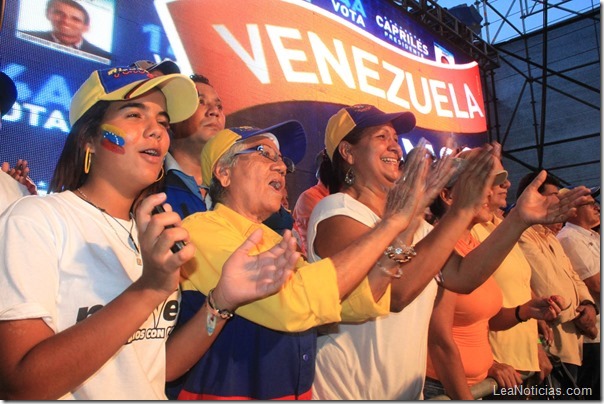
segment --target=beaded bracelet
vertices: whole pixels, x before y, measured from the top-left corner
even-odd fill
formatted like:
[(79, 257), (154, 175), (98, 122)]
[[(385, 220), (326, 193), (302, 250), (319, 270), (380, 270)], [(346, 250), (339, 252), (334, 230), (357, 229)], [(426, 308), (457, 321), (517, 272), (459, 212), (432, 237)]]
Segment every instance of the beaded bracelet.
[(233, 317), (234, 313), (228, 310), (224, 309), (220, 309), (216, 307), (213, 297), (213, 293), (214, 289), (211, 289), (209, 292), (207, 297), (208, 305), (209, 310), (211, 311), (213, 315), (221, 317), (223, 319), (229, 319)]
[[(384, 251), (384, 255), (391, 259), (395, 261), (400, 265), (410, 261), (414, 257), (418, 254), (416, 252), (413, 246), (408, 246), (404, 245), (401, 247), (395, 247), (391, 245)], [(401, 256), (403, 258), (397, 258)]]
[(391, 277), (398, 279), (401, 278), (402, 274), (403, 274), (403, 270), (399, 264), (395, 273), (390, 272), (390, 270), (388, 269), (378, 260), (377, 264), (380, 270)]
[(208, 309), (207, 308), (206, 326), (206, 330), (209, 336), (211, 336), (215, 330), (217, 317), (219, 317), (224, 320), (227, 320), (233, 317), (234, 313), (228, 310), (224, 309), (220, 309), (216, 307), (213, 297), (213, 293), (214, 289), (211, 289), (208, 294), (206, 301)]

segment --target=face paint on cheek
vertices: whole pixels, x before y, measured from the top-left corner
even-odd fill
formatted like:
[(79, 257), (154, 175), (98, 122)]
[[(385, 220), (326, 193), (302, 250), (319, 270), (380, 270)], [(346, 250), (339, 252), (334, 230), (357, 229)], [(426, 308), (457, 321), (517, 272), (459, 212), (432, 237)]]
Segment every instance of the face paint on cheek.
[(101, 130), (103, 134), (103, 138), (101, 142), (101, 146), (108, 150), (117, 154), (125, 154), (125, 151), (123, 147), (125, 143), (124, 134), (122, 130), (112, 125), (106, 124), (101, 125)]

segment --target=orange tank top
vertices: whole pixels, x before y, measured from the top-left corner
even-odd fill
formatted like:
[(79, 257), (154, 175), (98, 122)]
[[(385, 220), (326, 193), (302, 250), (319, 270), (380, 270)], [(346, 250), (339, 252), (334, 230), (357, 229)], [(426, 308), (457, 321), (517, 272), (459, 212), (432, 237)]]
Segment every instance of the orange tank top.
[[(493, 362), (493, 356), (488, 337), (488, 320), (501, 310), (503, 297), (500, 289), (492, 275), (481, 285), (468, 295), (458, 294), (456, 300), (452, 333), (453, 338), (458, 348), (468, 384), (470, 386), (484, 380)], [(470, 236), (470, 239), (457, 241), (455, 249), (462, 257), (466, 255), (480, 244), (477, 240)], [(428, 357), (427, 376), (438, 379), (429, 356)]]

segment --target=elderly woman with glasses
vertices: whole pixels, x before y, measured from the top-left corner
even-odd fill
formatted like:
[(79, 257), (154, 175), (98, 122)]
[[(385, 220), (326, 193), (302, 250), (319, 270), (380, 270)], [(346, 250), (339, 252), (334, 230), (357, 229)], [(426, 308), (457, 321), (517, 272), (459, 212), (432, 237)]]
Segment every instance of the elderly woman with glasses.
[[(339, 254), (311, 265), (299, 259), (297, 270), (276, 295), (240, 307), (235, 313), (228, 302), (220, 308), (212, 304), (214, 299), (212, 286), (220, 275), (223, 262), (246, 235), (260, 227), (265, 234), (253, 254), (262, 252), (280, 241), (280, 236), (261, 223), (280, 207), (289, 160), (298, 161), (304, 155), (306, 142), (302, 126), (297, 121), (289, 121), (264, 129), (246, 127), (226, 129), (220, 132), (206, 144), (202, 153), (202, 175), (205, 185), (209, 185), (214, 207), (212, 211), (195, 214), (185, 219), (182, 226), (190, 231), (192, 243), (198, 247), (195, 257), (184, 268), (182, 324), (206, 300), (217, 310), (218, 316), (208, 320), (208, 333), (215, 321), (228, 321), (220, 336), (206, 354), (185, 376), (178, 399), (309, 399), (315, 366), (316, 334), (314, 326), (343, 320), (358, 321), (388, 313), (390, 301), (387, 291), (375, 299), (368, 286), (366, 276), (379, 256), (395, 236), (406, 229), (411, 217), (417, 214), (417, 200), (421, 199), (428, 167), (428, 161), (420, 155), (410, 162), (406, 180), (397, 183), (382, 224)], [(287, 230), (283, 237), (293, 239)], [(389, 283), (390, 277), (380, 275)]]

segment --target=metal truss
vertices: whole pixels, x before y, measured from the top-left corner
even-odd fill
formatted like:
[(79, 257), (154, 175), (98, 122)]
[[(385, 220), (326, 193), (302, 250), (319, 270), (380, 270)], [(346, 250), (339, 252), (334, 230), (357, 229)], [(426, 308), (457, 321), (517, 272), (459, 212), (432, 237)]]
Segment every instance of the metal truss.
[(447, 40), (459, 48), (477, 62), (482, 69), (490, 70), (499, 66), (498, 55), (497, 50), (490, 44), (461, 22), (445, 9), (438, 5), (436, 0), (391, 0), (390, 2), (401, 8), (405, 13), (418, 22), (430, 29), (438, 36)]
[[(575, 95), (574, 87), (599, 96), (601, 90), (573, 77), (573, 72), (591, 65), (600, 64), (600, 57), (594, 60), (583, 61), (563, 70), (552, 69), (549, 65), (548, 39), (551, 25), (550, 12), (556, 11), (558, 20), (563, 18), (588, 19), (599, 25), (600, 19), (599, 3), (582, 1), (583, 10), (577, 11), (569, 8), (570, 0), (515, 0), (506, 2), (494, 0), (477, 0), (474, 4), (482, 11), (485, 36), (489, 42), (495, 42), (506, 25), (519, 35), (515, 41), (521, 41), (523, 50), (519, 52), (511, 52), (501, 43), (494, 45), (499, 53), (499, 60), (516, 72), (523, 81), (510, 117), (503, 125), (499, 120), (498, 103), (493, 71), (484, 71), (483, 76), (491, 120), (488, 131), (490, 139), (499, 141), (502, 145), (504, 156), (533, 171), (547, 169), (553, 175), (558, 170), (587, 165), (600, 165), (600, 159), (584, 160), (569, 164), (545, 167), (544, 159), (549, 147), (599, 137), (600, 133), (579, 133), (555, 140), (548, 139), (546, 131), (546, 121), (548, 117), (548, 96), (554, 94), (563, 97), (570, 102), (580, 103), (586, 108), (600, 111), (600, 103), (591, 102)], [(531, 109), (534, 145), (519, 147), (510, 140), (510, 133), (519, 109), (527, 107)], [(541, 35), (540, 63), (535, 63), (528, 39), (530, 35)], [(526, 160), (517, 157), (518, 152), (536, 152), (536, 164), (528, 164)], [(541, 24), (529, 30), (526, 19), (541, 17)], [(528, 93), (530, 101), (529, 105), (520, 101)], [(555, 85), (550, 83), (550, 78), (557, 78)], [(562, 178), (557, 177), (563, 184), (569, 183)], [(524, 64), (524, 69), (518, 68), (519, 62)], [(505, 10), (501, 10), (500, 6), (505, 6)]]
[[(547, 139), (546, 122), (548, 118), (548, 96), (555, 95), (580, 104), (585, 108), (600, 111), (599, 95), (600, 89), (574, 78), (573, 72), (600, 63), (599, 50), (597, 60), (577, 61), (573, 66), (555, 70), (548, 63), (548, 39), (551, 24), (568, 18), (593, 20), (598, 29), (594, 29), (594, 35), (599, 32), (600, 6), (598, 0), (475, 0), (474, 5), (482, 17), (482, 38), (458, 20), (449, 12), (438, 5), (437, 0), (390, 0), (410, 16), (453, 44), (477, 61), (481, 69), (488, 123), (487, 134), (490, 140), (496, 140), (502, 144), (503, 155), (530, 170), (547, 169), (555, 176), (551, 171), (592, 164), (597, 168), (600, 163), (599, 159), (576, 161), (572, 164), (567, 164), (545, 167), (544, 160), (548, 148), (566, 142), (573, 142), (600, 137), (600, 133), (576, 133), (563, 139)], [(504, 65), (515, 72), (521, 82), (516, 101), (507, 100), (505, 118), (500, 114), (501, 102), (497, 97), (495, 76), (497, 68)], [(529, 146), (515, 144), (514, 136), (509, 135), (519, 115), (520, 108), (525, 112), (529, 109), (532, 122), (524, 124), (533, 128), (534, 143)], [(536, 62), (529, 44), (529, 37), (541, 36), (540, 63)], [(598, 102), (593, 102), (575, 94), (574, 86), (584, 92), (598, 95)], [(515, 51), (509, 51), (506, 42), (521, 41), (522, 47), (515, 46)], [(514, 32), (514, 39), (504, 38), (505, 42), (500, 39), (504, 32)], [(529, 159), (518, 157), (518, 152), (525, 157), (527, 152), (536, 153), (536, 158)], [(569, 183), (558, 177), (563, 184)], [(577, 11), (577, 4), (583, 8)]]

